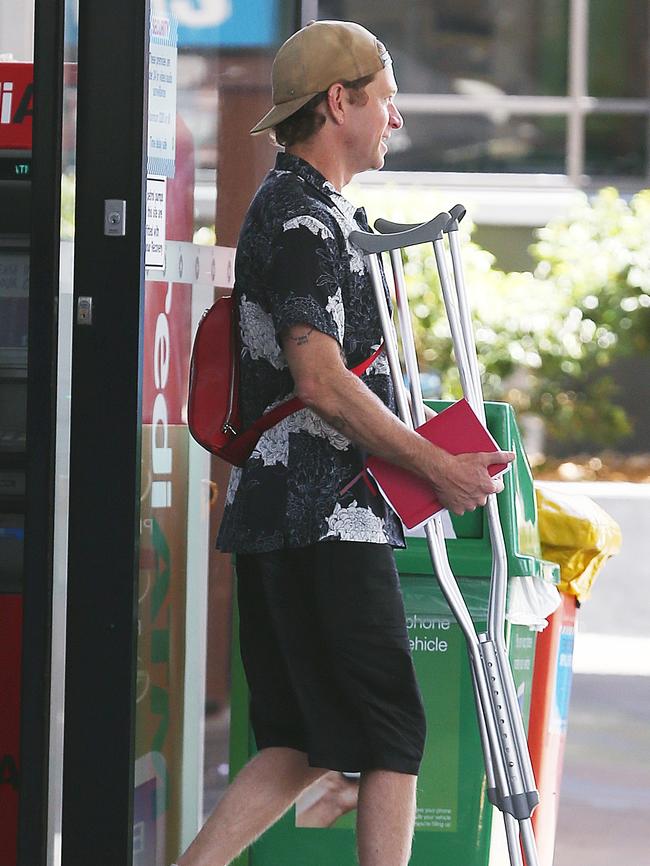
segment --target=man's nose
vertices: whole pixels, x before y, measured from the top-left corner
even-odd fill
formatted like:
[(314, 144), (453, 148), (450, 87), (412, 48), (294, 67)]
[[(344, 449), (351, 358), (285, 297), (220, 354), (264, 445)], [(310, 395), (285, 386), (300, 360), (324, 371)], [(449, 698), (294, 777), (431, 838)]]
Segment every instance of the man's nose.
[(389, 124), (392, 129), (398, 129), (402, 127), (404, 122), (402, 117), (400, 113), (394, 104), (390, 102)]

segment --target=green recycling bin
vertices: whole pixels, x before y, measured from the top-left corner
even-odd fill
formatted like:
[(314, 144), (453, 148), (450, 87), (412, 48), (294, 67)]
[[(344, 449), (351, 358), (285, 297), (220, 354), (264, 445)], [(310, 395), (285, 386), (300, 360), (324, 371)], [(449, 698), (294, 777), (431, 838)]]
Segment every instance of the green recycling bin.
[[(407, 548), (396, 552), (412, 651), (427, 714), (427, 741), (418, 784), (418, 802), (411, 866), (489, 866), (493, 807), (489, 804), (465, 639), (437, 585), (424, 535), (407, 537)], [(236, 866), (355, 866), (355, 778), (332, 772), (238, 859)], [(500, 447), (516, 451), (517, 459), (504, 478), (505, 488), (498, 498), (509, 566), (509, 604), (515, 582), (559, 582), (559, 567), (541, 558), (533, 480), (510, 405), (486, 402), (487, 425)], [(491, 568), (491, 547), (484, 508), (451, 518), (454, 537), (447, 540), (449, 560), (479, 632), (486, 628)], [(255, 751), (247, 713), (247, 691), (234, 628), (231, 737), (231, 772), (234, 776)], [(526, 724), (529, 711), (536, 633), (527, 625), (517, 624), (517, 617), (509, 617), (506, 635), (517, 692)], [(450, 404), (433, 400), (430, 404), (438, 412)]]

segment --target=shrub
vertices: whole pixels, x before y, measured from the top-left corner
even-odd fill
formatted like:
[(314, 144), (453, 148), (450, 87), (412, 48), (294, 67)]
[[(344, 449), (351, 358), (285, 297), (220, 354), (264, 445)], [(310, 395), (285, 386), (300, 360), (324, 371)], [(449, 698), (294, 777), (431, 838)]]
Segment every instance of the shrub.
[[(615, 358), (649, 351), (650, 339), (650, 190), (641, 192), (627, 202), (609, 187), (590, 200), (585, 196), (571, 212), (540, 230), (531, 251), (537, 264), (533, 272), (507, 273), (496, 268), (494, 257), (471, 241), (472, 227), (467, 219), (460, 226), (466, 282), (474, 315), (476, 341), (486, 399), (502, 399), (511, 403), (519, 413), (531, 413), (543, 418), (548, 436), (571, 445), (590, 444), (604, 446), (618, 443), (631, 429), (626, 413), (616, 401), (617, 388), (608, 370)], [(403, 260), (422, 369), (439, 373), (443, 398), (458, 398), (461, 392), (431, 246), (406, 249)], [(442, 209), (441, 202), (428, 200), (425, 211), (422, 194), (410, 192), (388, 195), (383, 191), (370, 196), (370, 210), (405, 222), (425, 218)], [(385, 201), (389, 199), (392, 213), (386, 213)]]

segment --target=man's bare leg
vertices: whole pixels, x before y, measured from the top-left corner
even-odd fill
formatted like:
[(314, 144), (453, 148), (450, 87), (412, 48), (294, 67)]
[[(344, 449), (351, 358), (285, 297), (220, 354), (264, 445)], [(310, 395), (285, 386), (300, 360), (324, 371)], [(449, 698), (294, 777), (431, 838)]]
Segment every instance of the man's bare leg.
[(326, 770), (309, 767), (305, 753), (287, 748), (266, 748), (254, 756), (235, 778), (196, 838), (177, 862), (178, 866), (227, 866), (231, 861), (285, 813), (303, 790), (319, 778)]
[(407, 866), (410, 856), (414, 828), (417, 776), (382, 770), (374, 770), (361, 774), (357, 822), (357, 843), (360, 866)]

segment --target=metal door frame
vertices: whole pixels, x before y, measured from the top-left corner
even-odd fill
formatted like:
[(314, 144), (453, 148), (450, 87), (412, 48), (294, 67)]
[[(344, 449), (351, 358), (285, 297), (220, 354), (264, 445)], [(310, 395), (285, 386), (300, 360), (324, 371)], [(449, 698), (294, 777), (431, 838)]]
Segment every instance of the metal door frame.
[[(132, 861), (138, 549), (139, 535), (141, 360), (144, 269), (144, 160), (146, 152), (146, 99), (148, 83), (148, 0), (79, 0), (74, 305), (80, 295), (93, 297), (93, 324), (74, 324), (73, 342), (66, 682), (63, 788), (62, 859), (64, 866), (93, 862), (94, 866), (128, 866)], [(115, 237), (104, 234), (104, 201), (112, 199), (126, 201), (125, 236)]]
[(18, 862), (23, 866), (46, 863), (47, 851), (48, 792), (53, 573), (57, 367), (58, 287), (61, 163), (61, 119), (63, 72), (63, 0), (35, 0), (34, 78), (34, 105), (39, 107), (33, 116), (27, 410), (26, 505), (23, 586), (23, 613), (19, 832), (18, 837)]

